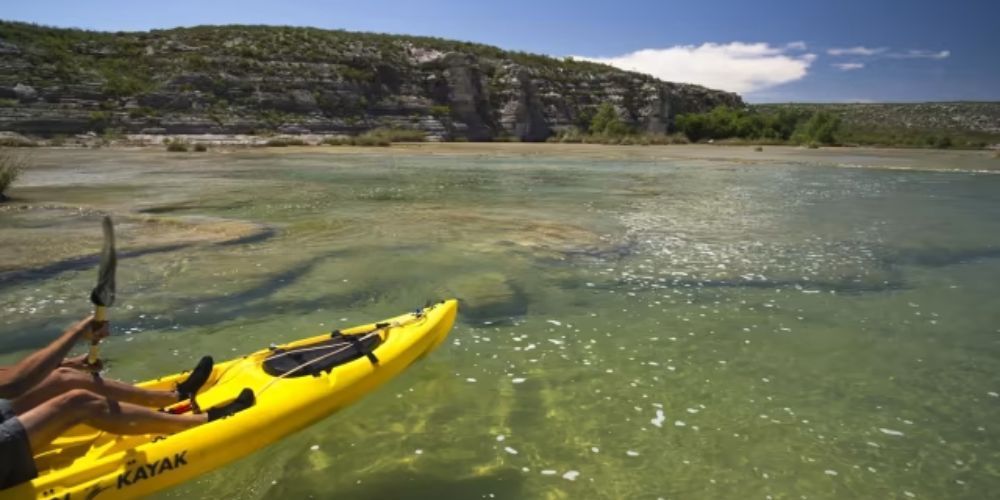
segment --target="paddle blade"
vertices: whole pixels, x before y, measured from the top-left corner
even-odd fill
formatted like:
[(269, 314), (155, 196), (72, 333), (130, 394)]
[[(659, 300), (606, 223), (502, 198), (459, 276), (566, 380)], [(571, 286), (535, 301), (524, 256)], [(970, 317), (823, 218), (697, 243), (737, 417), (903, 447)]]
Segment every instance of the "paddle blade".
[(113, 305), (115, 298), (115, 279), (117, 262), (116, 257), (113, 225), (110, 216), (105, 216), (103, 220), (103, 233), (104, 241), (100, 259), (97, 284), (91, 294), (91, 301), (95, 306), (108, 307)]

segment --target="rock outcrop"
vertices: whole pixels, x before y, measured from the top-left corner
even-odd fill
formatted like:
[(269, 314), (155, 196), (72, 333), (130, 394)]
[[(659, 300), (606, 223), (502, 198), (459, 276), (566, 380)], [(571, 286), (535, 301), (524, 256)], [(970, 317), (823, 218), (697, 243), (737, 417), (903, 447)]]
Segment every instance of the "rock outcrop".
[(679, 113), (705, 111), (719, 105), (744, 106), (739, 96), (694, 85), (676, 84), (598, 64), (505, 51), (489, 46), (430, 38), (354, 33), (303, 28), (247, 26), (203, 27), (128, 33), (105, 33), (40, 27), (21, 23), (0, 22), (0, 129), (45, 136), (114, 130), (127, 133), (182, 134), (283, 132), (288, 133), (354, 134), (378, 127), (414, 128), (440, 139), (492, 140), (502, 138), (541, 142), (558, 130), (585, 126), (600, 103), (611, 102), (626, 121), (639, 131), (668, 132)]

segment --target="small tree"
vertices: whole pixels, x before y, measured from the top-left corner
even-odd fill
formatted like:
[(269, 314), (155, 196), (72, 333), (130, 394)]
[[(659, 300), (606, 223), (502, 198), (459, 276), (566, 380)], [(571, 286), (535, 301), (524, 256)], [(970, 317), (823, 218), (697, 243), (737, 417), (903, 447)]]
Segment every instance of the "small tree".
[(29, 159), (25, 154), (12, 151), (8, 149), (0, 149), (0, 203), (8, 199), (5, 193), (8, 188), (23, 172), (29, 165)]
[(594, 135), (607, 136), (621, 136), (629, 133), (629, 128), (620, 118), (614, 106), (609, 103), (604, 103), (599, 107), (597, 112), (591, 120), (590, 125), (590, 133)]

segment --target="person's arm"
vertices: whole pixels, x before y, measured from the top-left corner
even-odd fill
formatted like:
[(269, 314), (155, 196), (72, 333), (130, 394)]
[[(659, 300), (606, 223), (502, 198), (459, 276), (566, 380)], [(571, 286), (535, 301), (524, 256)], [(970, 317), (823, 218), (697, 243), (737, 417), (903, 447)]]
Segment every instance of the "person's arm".
[(108, 333), (106, 322), (99, 325), (94, 321), (93, 316), (88, 316), (67, 329), (61, 336), (47, 346), (37, 351), (13, 366), (0, 370), (0, 398), (10, 399), (20, 395), (38, 383), (59, 366), (65, 356), (79, 339), (94, 337), (98, 339), (105, 337)]

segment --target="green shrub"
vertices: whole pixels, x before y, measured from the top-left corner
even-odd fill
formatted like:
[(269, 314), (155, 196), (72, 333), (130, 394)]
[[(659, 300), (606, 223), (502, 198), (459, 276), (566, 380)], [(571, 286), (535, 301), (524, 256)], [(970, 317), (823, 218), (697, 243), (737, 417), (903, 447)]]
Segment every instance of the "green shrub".
[(19, 101), (15, 99), (14, 99), (2, 98), (4, 99), (0, 99), (0, 107), (14, 107), (18, 105)]
[(201, 143), (199, 143), (194, 146), (193, 150), (196, 152), (205, 152), (209, 149), (208, 148), (205, 144)]
[(435, 105), (430, 107), (430, 114), (438, 118), (443, 118), (451, 116), (451, 110), (450, 106), (446, 105)]
[(810, 144), (815, 143), (830, 145), (837, 143), (837, 136), (841, 123), (840, 118), (829, 112), (820, 110), (816, 112), (806, 121), (797, 128), (793, 138), (797, 142)]
[(593, 135), (615, 137), (625, 135), (629, 133), (630, 129), (620, 118), (614, 106), (609, 103), (604, 103), (599, 107), (597, 112), (591, 120), (589, 127), (589, 132)]
[(20, 177), (26, 168), (30, 167), (30, 161), (27, 155), (7, 149), (0, 149), (0, 202), (7, 199), (5, 193), (10, 186)]
[(188, 152), (189, 148), (188, 144), (185, 142), (180, 140), (176, 140), (168, 143), (166, 148), (168, 152)]
[(774, 113), (760, 113), (750, 110), (720, 106), (707, 113), (692, 113), (678, 116), (675, 121), (675, 127), (693, 142), (710, 139), (714, 141), (723, 139), (738, 138), (752, 141), (781, 142), (789, 140), (801, 123), (813, 116), (808, 113), (797, 110), (780, 110)]

